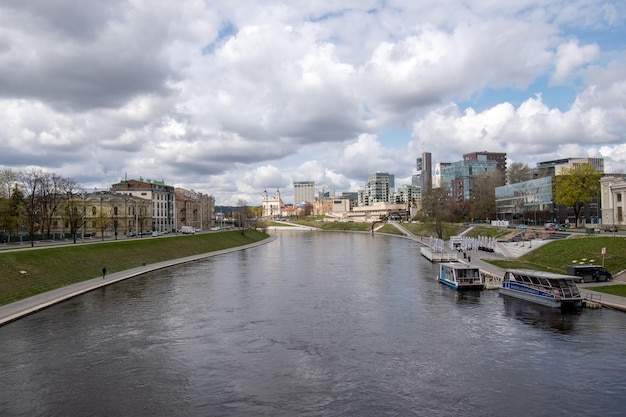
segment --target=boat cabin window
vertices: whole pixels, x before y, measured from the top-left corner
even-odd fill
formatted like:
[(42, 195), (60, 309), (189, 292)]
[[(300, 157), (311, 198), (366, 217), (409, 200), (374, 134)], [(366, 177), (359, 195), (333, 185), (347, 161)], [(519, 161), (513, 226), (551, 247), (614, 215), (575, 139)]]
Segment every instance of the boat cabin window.
[(539, 282), (545, 287), (551, 287), (550, 283), (551, 282), (544, 278), (539, 278)]
[(529, 276), (525, 275), (519, 275), (517, 278), (519, 279), (517, 280), (525, 283), (532, 283)]

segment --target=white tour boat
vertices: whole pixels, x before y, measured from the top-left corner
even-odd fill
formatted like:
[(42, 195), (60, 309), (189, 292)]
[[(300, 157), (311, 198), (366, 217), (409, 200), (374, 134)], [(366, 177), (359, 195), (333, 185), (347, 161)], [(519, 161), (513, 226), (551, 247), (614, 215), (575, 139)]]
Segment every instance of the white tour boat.
[(484, 289), (484, 280), (479, 268), (469, 265), (461, 263), (453, 263), (440, 263), (440, 272), (438, 277), (438, 281), (457, 290), (472, 290), (479, 291)]
[(522, 269), (510, 269), (505, 271), (500, 294), (517, 298), (532, 302), (546, 306), (565, 309), (566, 308), (578, 308), (583, 306), (583, 299), (578, 288), (575, 283), (577, 277), (547, 272)]

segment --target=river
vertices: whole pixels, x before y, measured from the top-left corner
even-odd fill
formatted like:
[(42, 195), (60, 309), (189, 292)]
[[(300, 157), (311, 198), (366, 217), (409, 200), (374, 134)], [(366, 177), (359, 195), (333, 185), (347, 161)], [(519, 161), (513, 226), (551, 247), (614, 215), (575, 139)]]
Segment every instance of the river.
[(435, 282), (436, 266), (419, 255), (419, 245), (410, 240), (371, 234), (286, 231), (273, 243), (154, 272), (83, 295), (0, 327), (0, 416), (487, 416), (623, 415), (626, 408), (626, 315), (607, 309), (566, 314), (504, 298), (495, 291), (459, 294)]

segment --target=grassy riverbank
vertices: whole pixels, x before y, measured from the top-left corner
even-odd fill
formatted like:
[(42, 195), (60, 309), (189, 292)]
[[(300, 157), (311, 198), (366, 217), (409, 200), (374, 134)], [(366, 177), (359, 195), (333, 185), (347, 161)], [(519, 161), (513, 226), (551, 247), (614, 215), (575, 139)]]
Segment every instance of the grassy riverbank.
[[(539, 247), (516, 259), (504, 260), (490, 260), (489, 262), (502, 268), (523, 268), (561, 273), (566, 273), (567, 265), (579, 263), (592, 263), (598, 265), (604, 265), (607, 270), (613, 274), (620, 272), (626, 268), (626, 239), (622, 237), (580, 237), (553, 241)], [(603, 262), (602, 248), (606, 248), (606, 253)]]
[(15, 251), (0, 252), (0, 306), (41, 293), (88, 279), (94, 278), (102, 275), (102, 268), (106, 267), (109, 273), (117, 272), (139, 266), (144, 263), (148, 264), (245, 245), (267, 238), (266, 234), (253, 230), (246, 230), (244, 234), (239, 231), (235, 231), (155, 238), (129, 239), (108, 242), (84, 244), (71, 244), (34, 250), (30, 249)]

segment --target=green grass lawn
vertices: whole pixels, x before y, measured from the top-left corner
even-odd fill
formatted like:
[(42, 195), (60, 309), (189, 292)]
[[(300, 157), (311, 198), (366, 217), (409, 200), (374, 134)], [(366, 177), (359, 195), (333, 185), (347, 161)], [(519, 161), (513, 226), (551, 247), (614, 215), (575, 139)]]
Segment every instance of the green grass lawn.
[(466, 234), (466, 236), (475, 238), (478, 237), (499, 238), (506, 235), (511, 233), (511, 232), (515, 233), (515, 231), (510, 229), (499, 227), (475, 226)]
[(375, 231), (378, 233), (384, 233), (404, 236), (405, 234), (392, 224), (385, 224), (379, 229)]
[[(402, 223), (402, 226), (408, 230), (415, 235), (419, 236), (430, 237), (430, 236), (437, 237), (437, 235), (434, 223), (418, 222), (420, 223)], [(443, 223), (443, 240), (449, 240), (451, 236), (456, 236), (463, 232), (467, 228), (456, 224)]]
[[(506, 260), (490, 260), (489, 262), (502, 268), (523, 268), (561, 273), (566, 273), (567, 266), (576, 263), (591, 263), (604, 266), (610, 273), (615, 274), (626, 269), (626, 238), (620, 237), (589, 236), (591, 237), (580, 237), (558, 240), (545, 244), (534, 250), (516, 259)], [(606, 254), (603, 262), (602, 248), (606, 248)]]
[(31, 296), (102, 275), (102, 268), (106, 266), (108, 273), (113, 273), (147, 264), (230, 248), (244, 245), (265, 239), (267, 235), (258, 231), (247, 229), (243, 235), (240, 231), (234, 231), (156, 238), (127, 239), (118, 241), (84, 244), (71, 244), (47, 248), (0, 252), (0, 306)]
[(595, 291), (618, 296), (625, 297), (626, 297), (626, 285), (612, 285), (608, 286), (598, 286), (591, 288), (587, 288), (589, 289)]
[(347, 231), (371, 231), (372, 223), (366, 222), (346, 222), (332, 221), (328, 222), (324, 221), (318, 221), (320, 219), (306, 218), (290, 221), (293, 223), (305, 226), (317, 228), (324, 230)]

